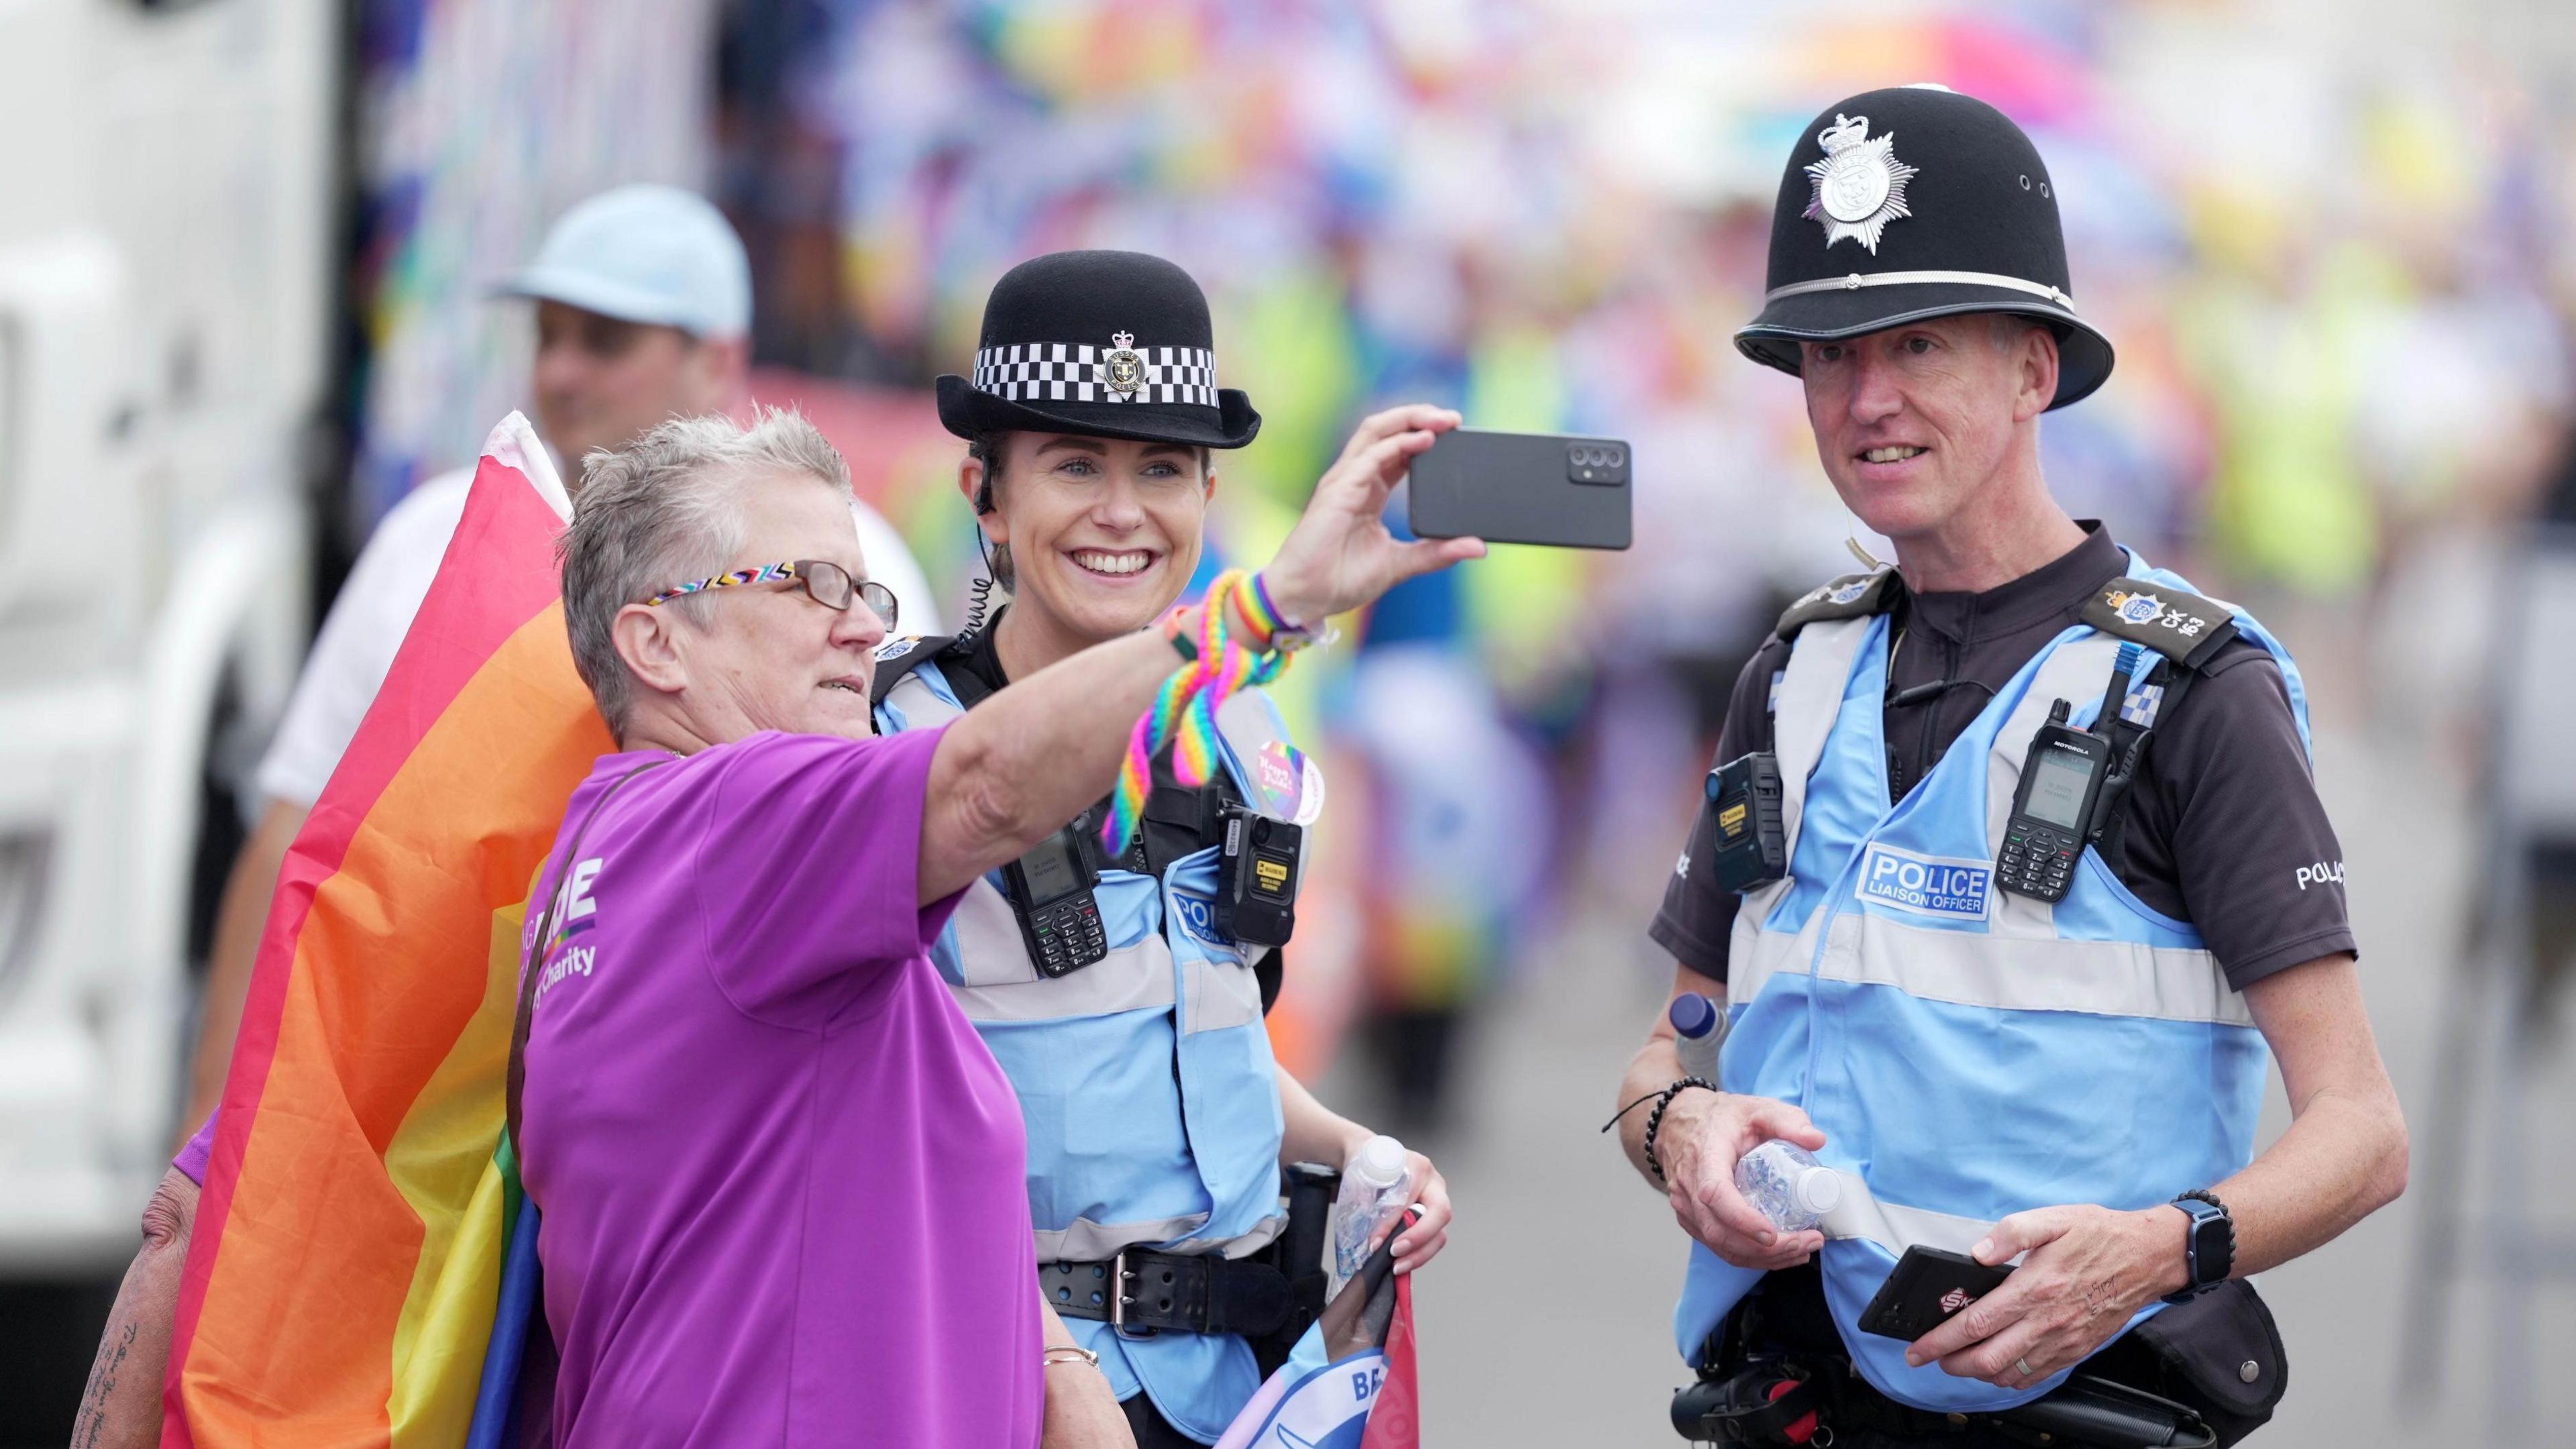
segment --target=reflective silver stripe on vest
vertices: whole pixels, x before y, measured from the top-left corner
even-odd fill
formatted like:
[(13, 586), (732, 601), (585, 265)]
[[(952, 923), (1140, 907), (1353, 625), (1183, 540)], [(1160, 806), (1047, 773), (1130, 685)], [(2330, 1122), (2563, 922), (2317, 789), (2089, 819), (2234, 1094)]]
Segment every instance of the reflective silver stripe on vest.
[[(1873, 617), (1811, 623), (1799, 631), (1774, 704), (1773, 749), (1781, 777), (1785, 859), (1794, 862), (1808, 779), (1820, 761), (1852, 667)], [(1730, 938), (1729, 998), (1743, 1003), (1752, 1000), (1752, 987), (1739, 986), (1734, 964), (1760, 952), (1758, 928), (1793, 885), (1794, 875), (1785, 872), (1783, 878), (1744, 894)]]
[(1041, 1263), (1064, 1260), (1093, 1261), (1111, 1257), (1123, 1248), (1139, 1244), (1156, 1244), (1184, 1238), (1206, 1224), (1206, 1213), (1171, 1218), (1118, 1224), (1103, 1224), (1081, 1217), (1062, 1230), (1038, 1229), (1034, 1235), (1036, 1258)]
[(1285, 1228), (1284, 1216), (1265, 1217), (1253, 1230), (1223, 1242), (1191, 1236), (1208, 1221), (1205, 1213), (1165, 1219), (1107, 1225), (1080, 1218), (1062, 1230), (1039, 1229), (1033, 1234), (1037, 1261), (1096, 1261), (1114, 1256), (1119, 1250), (1138, 1245), (1156, 1245), (1156, 1250), (1183, 1255), (1209, 1253), (1232, 1259), (1245, 1258), (1265, 1248)]
[[(1815, 938), (1828, 911), (1821, 901), (1802, 928), (1794, 933), (1762, 929), (1754, 905), (1755, 895), (1748, 895), (1731, 934), (1726, 984), (1728, 1001), (1751, 1005), (1766, 981), (1776, 974), (1803, 975), (1814, 955)], [(1786, 888), (1765, 887), (1758, 895)]]
[[(981, 878), (967, 889), (951, 919), (963, 983), (950, 987), (970, 1021), (1031, 1021), (1094, 1016), (1149, 1007), (1184, 1005), (1177, 1027), (1183, 1034), (1253, 1025), (1262, 1018), (1259, 985), (1250, 967), (1260, 954), (1198, 940), (1213, 959), (1189, 958), (1181, 964), (1185, 984), (1177, 985), (1167, 938), (1155, 933), (1112, 951), (1104, 960), (1059, 978), (1045, 978), (1031, 961), (1007, 897)], [(1246, 691), (1233, 696), (1219, 713), (1218, 724), (1227, 746), (1248, 769), (1257, 769), (1261, 749), (1279, 737), (1258, 697)], [(903, 716), (907, 730), (934, 727), (961, 715), (914, 672), (889, 689), (885, 703)]]
[(2055, 286), (2004, 274), (1948, 270), (1907, 270), (1864, 274), (1858, 273), (1786, 285), (1766, 292), (1765, 303), (1785, 297), (1831, 291), (1854, 291), (1872, 287), (1927, 284), (1978, 285), (2016, 291), (2047, 299), (2070, 312), (2074, 311), (2071, 296)]
[[(1821, 979), (1890, 986), (1920, 999), (2019, 1011), (2064, 1011), (2159, 1020), (2250, 1026), (2253, 1019), (2242, 995), (2231, 990), (2210, 951), (2121, 942), (2005, 937), (1919, 927), (1864, 913), (1835, 915), (1816, 974)], [(1805, 974), (1815, 921), (1795, 939), (1784, 933), (1758, 931), (1729, 969), (1729, 998), (1750, 1003), (1772, 974)]]
[(1967, 1255), (1993, 1225), (1988, 1222), (1878, 1201), (1860, 1175), (1844, 1170), (1834, 1170), (1841, 1183), (1841, 1197), (1836, 1209), (1824, 1215), (1819, 1227), (1828, 1238), (1869, 1240), (1900, 1256), (1909, 1248), (1918, 1245)]
[(1260, 951), (1246, 953), (1241, 965), (1230, 959), (1188, 960), (1184, 968), (1189, 978), (1187, 1019), (1180, 1026), (1184, 1034), (1242, 1026), (1258, 1022), (1262, 1016), (1258, 978), (1247, 968), (1260, 958)]

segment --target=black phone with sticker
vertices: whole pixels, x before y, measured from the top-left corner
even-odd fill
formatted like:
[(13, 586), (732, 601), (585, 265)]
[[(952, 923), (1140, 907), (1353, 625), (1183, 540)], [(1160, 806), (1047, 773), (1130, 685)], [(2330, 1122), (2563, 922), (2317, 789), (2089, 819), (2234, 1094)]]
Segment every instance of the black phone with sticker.
[(1908, 1249), (1857, 1321), (1861, 1331), (1913, 1342), (1997, 1287), (2014, 1270), (2009, 1266), (1987, 1266), (1964, 1254), (1917, 1245)]
[(1438, 435), (1431, 447), (1411, 460), (1407, 520), (1414, 534), (1428, 538), (1474, 537), (1493, 542), (1620, 550), (1631, 545), (1631, 449), (1625, 440), (1459, 429)]

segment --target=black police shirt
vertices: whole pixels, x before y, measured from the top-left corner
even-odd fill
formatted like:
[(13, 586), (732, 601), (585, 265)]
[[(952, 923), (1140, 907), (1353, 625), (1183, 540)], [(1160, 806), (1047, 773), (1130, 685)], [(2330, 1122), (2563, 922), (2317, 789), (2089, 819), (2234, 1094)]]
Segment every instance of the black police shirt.
[[(2348, 915), (2339, 844), (2316, 791), (2278, 667), (2258, 644), (2239, 638), (2224, 646), (2170, 717), (2160, 721), (2140, 779), (2131, 791), (2119, 877), (2148, 907), (2195, 925), (2236, 989), (2303, 961), (2357, 950)], [(2019, 668), (2077, 618), (2083, 604), (2127, 566), (2124, 556), (2100, 524), (2087, 520), (2084, 543), (2030, 574), (1983, 593), (1898, 593), (1891, 622), (1902, 630), (1889, 693), (1955, 680), (1926, 699), (1885, 709), (1890, 798), (1903, 798)], [(1689, 861), (1708, 858), (1712, 820), (1703, 809), (1649, 935), (1687, 967), (1722, 981), (1740, 897), (1690, 873)], [(1774, 636), (1756, 654), (1736, 681), (1715, 759), (1772, 748), (1766, 701), (1773, 672), (1786, 667), (1791, 646)]]

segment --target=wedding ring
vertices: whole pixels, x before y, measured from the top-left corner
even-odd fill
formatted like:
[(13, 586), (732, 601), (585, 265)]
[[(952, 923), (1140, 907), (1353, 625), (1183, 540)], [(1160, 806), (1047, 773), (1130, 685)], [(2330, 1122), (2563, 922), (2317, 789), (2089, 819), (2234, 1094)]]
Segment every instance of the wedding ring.
[(2029, 1365), (2025, 1356), (2017, 1358), (2015, 1366), (2018, 1374), (2025, 1379), (2036, 1377), (2036, 1371)]

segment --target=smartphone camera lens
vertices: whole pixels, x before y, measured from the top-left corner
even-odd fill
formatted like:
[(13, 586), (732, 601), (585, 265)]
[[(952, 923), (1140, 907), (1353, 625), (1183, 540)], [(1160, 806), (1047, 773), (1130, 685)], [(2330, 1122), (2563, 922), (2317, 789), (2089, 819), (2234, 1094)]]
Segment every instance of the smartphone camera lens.
[(1623, 451), (1617, 448), (1603, 449), (1603, 460), (1606, 466), (1615, 467), (1621, 466), (1623, 461)]

